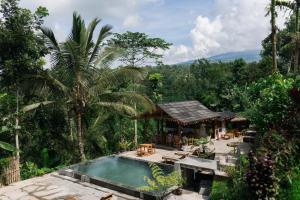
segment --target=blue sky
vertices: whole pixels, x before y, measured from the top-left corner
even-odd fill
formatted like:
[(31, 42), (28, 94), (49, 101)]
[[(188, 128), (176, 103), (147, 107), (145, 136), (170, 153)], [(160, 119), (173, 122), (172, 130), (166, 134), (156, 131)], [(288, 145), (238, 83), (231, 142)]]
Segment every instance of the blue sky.
[[(113, 25), (115, 32), (135, 31), (144, 32), (154, 37), (160, 37), (173, 44), (171, 48), (164, 53), (165, 55), (164, 61), (170, 64), (232, 51), (240, 51), (257, 49), (261, 49), (261, 40), (264, 39), (269, 32), (269, 18), (265, 18), (265, 9), (270, 0), (83, 0), (21, 0), (21, 6), (29, 8), (33, 10), (40, 5), (48, 8), (50, 15), (45, 22), (47, 26), (53, 29), (59, 40), (63, 40), (70, 31), (73, 11), (77, 11), (85, 18), (87, 22), (93, 18), (98, 17), (103, 19), (103, 24), (107, 23)], [(280, 15), (278, 19), (279, 26), (282, 27), (285, 16)]]

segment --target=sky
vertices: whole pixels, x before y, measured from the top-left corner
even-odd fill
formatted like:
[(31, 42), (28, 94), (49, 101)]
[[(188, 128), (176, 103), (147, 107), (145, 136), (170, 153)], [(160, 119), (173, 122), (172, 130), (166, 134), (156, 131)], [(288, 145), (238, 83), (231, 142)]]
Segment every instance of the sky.
[[(83, 16), (87, 23), (95, 17), (102, 19), (102, 25), (109, 24), (113, 26), (113, 31), (118, 32), (133, 31), (144, 32), (151, 37), (160, 37), (173, 44), (170, 49), (164, 52), (164, 63), (171, 64), (182, 62), (193, 59), (201, 58), (223, 53), (230, 52), (261, 49), (261, 41), (270, 33), (269, 17), (265, 17), (266, 10), (269, 0), (21, 0), (21, 6), (34, 10), (39, 6), (45, 6), (49, 11), (49, 15), (45, 21), (45, 25), (53, 30), (59, 41), (63, 41), (71, 31), (72, 13), (76, 11)], [(278, 26), (282, 27), (287, 16), (281, 13), (277, 20)]]

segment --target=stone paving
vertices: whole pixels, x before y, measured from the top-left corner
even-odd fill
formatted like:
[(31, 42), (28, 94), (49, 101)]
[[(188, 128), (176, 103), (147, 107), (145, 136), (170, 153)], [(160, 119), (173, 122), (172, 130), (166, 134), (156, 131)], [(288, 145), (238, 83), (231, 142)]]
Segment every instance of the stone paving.
[(57, 175), (53, 174), (49, 174), (41, 177), (34, 178), (12, 184), (9, 186), (0, 189), (0, 200), (99, 200), (111, 192), (114, 194), (112, 200), (133, 200), (137, 198), (128, 196), (124, 194), (120, 194), (110, 190), (86, 183), (81, 183), (77, 180), (70, 178), (65, 177), (61, 178)]
[[(208, 145), (210, 149), (214, 149), (214, 151), (216, 154), (216, 160), (221, 161), (219, 162), (223, 165), (231, 165), (232, 163), (225, 158), (230, 157), (235, 157), (235, 155), (233, 155), (233, 148), (226, 145), (229, 143), (234, 142), (240, 142), (239, 148), (241, 152), (241, 154), (247, 154), (249, 151), (250, 147), (248, 143), (243, 143), (242, 141), (242, 137), (237, 137), (239, 138), (234, 138), (227, 140), (212, 140), (212, 144)], [(136, 151), (130, 151), (122, 153), (120, 155), (131, 158), (143, 160), (151, 162), (163, 162), (162, 156), (172, 155), (179, 150), (173, 149), (167, 149), (169, 150), (163, 149), (161, 149), (157, 148), (155, 154), (150, 155), (141, 157), (137, 156), (137, 155)]]
[[(114, 194), (112, 200), (140, 200), (137, 198), (98, 186), (80, 181), (66, 176), (61, 176), (56, 173), (52, 173), (43, 176), (30, 179), (12, 184), (6, 187), (0, 188), (0, 200), (99, 200), (103, 197), (110, 193)], [(183, 194), (179, 196), (173, 195), (172, 194), (167, 197), (166, 200), (206, 200), (202, 196), (195, 192), (183, 190)]]

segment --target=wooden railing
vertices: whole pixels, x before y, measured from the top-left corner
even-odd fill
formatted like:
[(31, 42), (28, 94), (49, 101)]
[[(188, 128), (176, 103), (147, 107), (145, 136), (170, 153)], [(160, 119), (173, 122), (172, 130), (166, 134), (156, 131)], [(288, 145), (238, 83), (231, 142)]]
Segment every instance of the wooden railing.
[(11, 157), (13, 158), (9, 158), (5, 164), (5, 166), (3, 166), (1, 171), (0, 172), (0, 187), (2, 187), (6, 185), (8, 185), (12, 183), (17, 182), (21, 180), (20, 175), (20, 169), (18, 159), (15, 157)]

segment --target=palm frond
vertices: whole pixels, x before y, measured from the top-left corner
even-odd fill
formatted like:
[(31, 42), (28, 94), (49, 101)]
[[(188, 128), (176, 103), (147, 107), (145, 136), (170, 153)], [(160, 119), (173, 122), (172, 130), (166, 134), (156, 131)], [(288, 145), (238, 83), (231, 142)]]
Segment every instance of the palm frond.
[(84, 29), (85, 31), (85, 23), (81, 16), (76, 12), (74, 12), (73, 15), (73, 23), (71, 33), (69, 37), (70, 39), (78, 44), (82, 43), (81, 42), (81, 35), (83, 31)]
[(50, 73), (46, 72), (38, 75), (32, 75), (27, 77), (29, 78), (31, 77), (35, 79), (35, 81), (39, 81), (45, 84), (52, 89), (56, 91), (60, 91), (66, 94), (69, 92), (67, 87), (61, 82), (57, 79), (54, 78)]
[(1, 148), (5, 150), (13, 152), (16, 151), (16, 148), (13, 146), (5, 142), (0, 141), (0, 148)]
[(99, 96), (100, 99), (106, 100), (114, 102), (114, 101), (118, 101), (128, 105), (132, 105), (136, 104), (136, 105), (140, 106), (147, 111), (151, 111), (155, 108), (153, 103), (149, 98), (144, 95), (139, 94), (135, 92), (106, 92), (108, 93), (104, 93)]
[(46, 27), (41, 27), (40, 29), (42, 32), (46, 37), (47, 38), (46, 43), (49, 48), (53, 50), (59, 50), (59, 45), (52, 30)]
[(88, 50), (94, 46), (91, 44), (92, 42), (94, 31), (97, 26), (100, 22), (101, 20), (97, 18), (96, 18), (94, 19), (93, 19), (91, 23), (89, 25), (87, 31), (88, 36), (87, 43), (87, 45), (88, 43), (87, 48), (88, 46), (87, 51), (90, 51)]
[(98, 36), (96, 43), (92, 52), (90, 56), (90, 58), (88, 62), (90, 64), (94, 62), (97, 58), (99, 54), (100, 49), (100, 45), (104, 40), (106, 38), (112, 34), (111, 30), (112, 28), (112, 26), (108, 25), (106, 25), (102, 27)]
[(26, 112), (34, 110), (42, 106), (49, 105), (49, 104), (53, 104), (55, 102), (53, 101), (43, 101), (45, 102), (40, 102), (32, 104), (25, 106), (21, 109), (22, 112)]
[(98, 102), (94, 104), (97, 106), (98, 106), (103, 109), (108, 110), (113, 110), (120, 114), (134, 117), (137, 116), (137, 113), (135, 109), (128, 105), (122, 104), (124, 103), (116, 102)]
[(144, 76), (143, 71), (143, 69), (135, 67), (119, 67), (121, 68), (113, 69), (104, 69), (99, 73), (98, 77), (95, 78), (95, 86), (91, 88), (91, 89), (95, 91), (99, 94), (104, 91), (106, 90), (112, 85), (120, 84), (125, 82), (129, 80), (142, 80)]
[(98, 56), (93, 65), (94, 67), (101, 68), (105, 68), (110, 67), (111, 64), (117, 60), (120, 56), (124, 52), (123, 49), (114, 47), (105, 47), (102, 52)]
[(281, 10), (286, 9), (294, 10), (296, 6), (297, 5), (293, 2), (288, 1), (284, 0), (276, 0), (275, 3), (275, 5), (281, 9)]

